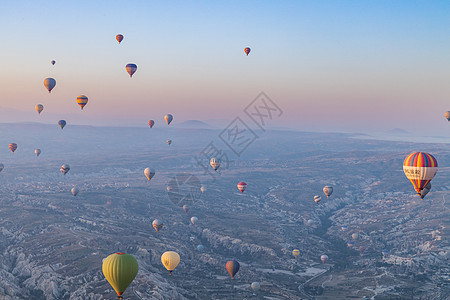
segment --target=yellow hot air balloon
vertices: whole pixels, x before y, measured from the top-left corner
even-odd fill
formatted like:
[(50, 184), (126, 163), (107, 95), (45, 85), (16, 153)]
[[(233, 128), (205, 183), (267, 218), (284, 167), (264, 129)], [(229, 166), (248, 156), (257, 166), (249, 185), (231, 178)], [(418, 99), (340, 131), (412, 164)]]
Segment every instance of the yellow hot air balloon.
[(135, 278), (138, 272), (138, 264), (136, 260), (132, 255), (120, 252), (118, 253), (112, 254), (105, 258), (103, 262), (102, 269), (104, 275), (106, 279), (114, 289), (118, 295), (118, 299), (123, 299), (122, 295), (127, 288)]
[(296, 259), (297, 257), (298, 259), (298, 257), (300, 254), (300, 250), (296, 249), (295, 248), (292, 252), (292, 253)]
[(162, 254), (161, 259), (162, 262), (165, 267), (169, 272), (169, 275), (171, 275), (173, 270), (177, 267), (180, 261), (180, 257), (178, 253), (173, 251), (166, 251), (166, 252)]
[(85, 105), (86, 107), (86, 105), (88, 101), (88, 97), (84, 95), (81, 95), (77, 97), (77, 103), (81, 108), (82, 111)]

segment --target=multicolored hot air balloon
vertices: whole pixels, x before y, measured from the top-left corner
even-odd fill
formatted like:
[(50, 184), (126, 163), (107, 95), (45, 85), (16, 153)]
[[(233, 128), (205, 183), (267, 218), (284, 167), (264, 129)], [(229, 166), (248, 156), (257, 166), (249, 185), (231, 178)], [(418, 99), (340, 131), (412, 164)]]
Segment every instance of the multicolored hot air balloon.
[(226, 269), (231, 276), (232, 280), (236, 274), (239, 270), (240, 266), (239, 262), (235, 260), (231, 260), (226, 263)]
[(67, 164), (63, 164), (60, 169), (60, 170), (63, 174), (64, 175), (65, 175), (69, 172), (70, 168), (71, 167)]
[(187, 205), (183, 205), (183, 207), (182, 207), (186, 214), (188, 213), (189, 207)]
[(422, 152), (414, 152), (407, 156), (403, 164), (403, 169), (406, 176), (412, 183), (418, 195), (421, 196), (421, 193), (425, 186), (432, 180), (435, 175), (437, 171), (438, 165), (437, 160), (430, 154)]
[(154, 120), (150, 120), (149, 119), (148, 124), (150, 127), (151, 129), (153, 127), (155, 123)]
[(191, 222), (194, 226), (198, 221), (198, 218), (194, 216), (192, 217), (191, 218)]
[(445, 117), (449, 122), (450, 120), (450, 111), (446, 111), (445, 113)]
[(180, 261), (180, 257), (178, 253), (173, 251), (166, 251), (166, 252), (162, 254), (161, 259), (162, 263), (169, 272), (169, 275), (172, 275), (172, 271), (177, 267)]
[(348, 242), (347, 240), (347, 245), (350, 249), (351, 248), (354, 246), (354, 241), (353, 240), (349, 240)]
[(88, 97), (84, 95), (81, 95), (77, 97), (77, 103), (81, 108), (82, 111), (83, 109), (86, 105), (88, 101)]
[(315, 203), (319, 203), (321, 201), (321, 197), (317, 195), (313, 197), (315, 198), (314, 199)]
[(359, 234), (357, 233), (353, 233), (352, 235), (352, 239), (355, 240), (357, 240), (359, 236)]
[(4, 168), (4, 164), (0, 163), (0, 173)]
[(13, 153), (16, 151), (17, 147), (18, 147), (16, 143), (10, 143), (9, 146), (9, 150)]
[(126, 65), (126, 70), (130, 76), (131, 78), (134, 73), (135, 73), (137, 69), (137, 65), (132, 63), (130, 63)]
[(56, 61), (54, 60), (52, 60), (51, 63), (53, 65), (55, 65)]
[(41, 150), (39, 149), (35, 149), (35, 153), (38, 158), (41, 153)]
[(164, 118), (168, 126), (172, 121), (173, 119), (173, 115), (169, 114), (168, 114), (164, 116)]
[(326, 198), (329, 198), (333, 192), (333, 187), (329, 186), (325, 186), (323, 189), (324, 194), (328, 197)]
[(157, 219), (155, 219), (152, 223), (152, 225), (157, 232), (159, 232), (159, 230), (163, 227), (163, 223)]
[(170, 146), (172, 142), (173, 141), (169, 139), (166, 141), (169, 146)]
[(237, 187), (241, 193), (243, 193), (247, 187), (247, 184), (244, 182), (239, 182), (237, 185)]
[(123, 299), (122, 295), (137, 275), (139, 269), (138, 264), (136, 260), (132, 255), (121, 252), (117, 252), (119, 253), (112, 254), (103, 260), (102, 271), (106, 279), (117, 293), (119, 299)]
[(44, 85), (47, 89), (49, 92), (50, 94), (52, 90), (56, 85), (56, 80), (52, 78), (46, 78), (44, 81)]
[(116, 39), (119, 43), (120, 44), (124, 37), (122, 34), (118, 34), (117, 36), (116, 34)]
[(78, 192), (79, 194), (79, 189), (77, 187), (73, 187), (71, 190), (71, 192), (73, 196), (77, 196)]
[(35, 107), (35, 108), (39, 115), (43, 110), (44, 108), (45, 107), (41, 104), (37, 104)]
[(245, 54), (248, 56), (251, 51), (252, 50), (248, 47), (247, 46), (244, 50)]
[(292, 252), (292, 253), (295, 258), (299, 258), (298, 257), (300, 254), (300, 250), (296, 249), (295, 248)]
[(422, 190), (420, 195), (421, 199), (425, 199), (423, 198), (430, 192), (431, 188), (431, 184), (429, 181), (428, 184), (422, 189), (424, 190)]
[(64, 120), (60, 120), (59, 119), (58, 124), (61, 128), (62, 130), (66, 125), (66, 121)]
[(210, 163), (210, 164), (214, 170), (214, 171), (218, 171), (216, 170), (220, 167), (221, 163), (221, 160), (217, 158), (211, 158)]
[(144, 171), (144, 175), (146, 176), (149, 181), (153, 178), (155, 174), (155, 170), (151, 168), (146, 168)]
[(324, 256), (323, 254), (320, 258), (323, 264), (325, 264), (327, 262), (328, 258), (328, 256), (324, 254)]

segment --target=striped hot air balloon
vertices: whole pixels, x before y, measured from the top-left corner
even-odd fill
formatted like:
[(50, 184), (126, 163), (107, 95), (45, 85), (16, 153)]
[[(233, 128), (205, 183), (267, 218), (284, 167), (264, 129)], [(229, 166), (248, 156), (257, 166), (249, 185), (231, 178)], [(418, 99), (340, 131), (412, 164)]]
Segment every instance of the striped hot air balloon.
[(17, 144), (15, 143), (10, 143), (9, 146), (9, 150), (13, 153), (15, 152), (17, 148)]
[(122, 34), (118, 34), (117, 36), (116, 34), (116, 39), (119, 43), (120, 44), (124, 37)]
[(247, 187), (247, 184), (244, 182), (239, 182), (237, 185), (237, 187), (241, 193), (243, 193)]
[(126, 65), (126, 70), (129, 74), (131, 78), (132, 77), (134, 73), (135, 73), (137, 69), (137, 65), (132, 63), (130, 63)]
[(421, 192), (425, 187), (434, 177), (437, 171), (438, 165), (437, 160), (430, 154), (422, 152), (414, 152), (409, 155), (406, 158), (403, 165), (403, 169), (406, 176), (412, 183), (418, 195), (421, 196)]
[(159, 230), (163, 227), (163, 223), (160, 220), (156, 219), (152, 222), (152, 225), (157, 232), (159, 232)]
[(88, 101), (88, 97), (84, 95), (81, 95), (77, 97), (77, 103), (81, 108), (82, 111), (85, 105), (86, 107), (86, 105)]

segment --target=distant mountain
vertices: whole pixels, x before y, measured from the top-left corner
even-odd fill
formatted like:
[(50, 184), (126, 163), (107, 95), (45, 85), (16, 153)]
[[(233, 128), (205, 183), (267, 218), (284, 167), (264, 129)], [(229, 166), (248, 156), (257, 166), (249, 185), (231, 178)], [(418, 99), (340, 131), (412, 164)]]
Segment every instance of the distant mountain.
[(397, 135), (408, 135), (411, 133), (403, 129), (399, 128), (394, 128), (392, 129), (391, 129), (385, 132), (388, 134)]
[(196, 129), (212, 129), (216, 128), (212, 126), (207, 123), (197, 120), (190, 120), (177, 124), (176, 128), (177, 127), (187, 128)]

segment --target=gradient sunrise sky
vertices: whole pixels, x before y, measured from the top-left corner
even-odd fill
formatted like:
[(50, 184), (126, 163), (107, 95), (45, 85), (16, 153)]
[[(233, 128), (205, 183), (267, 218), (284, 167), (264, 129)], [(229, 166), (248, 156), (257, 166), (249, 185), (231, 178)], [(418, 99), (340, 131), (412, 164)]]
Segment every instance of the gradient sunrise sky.
[[(2, 1), (0, 8), (0, 22), (2, 29), (0, 56), (0, 80), (1, 84), (0, 115), (4, 122), (23, 121), (54, 123), (63, 118), (73, 124), (145, 126), (149, 118), (162, 122), (165, 113), (173, 113), (177, 122), (188, 120), (233, 120), (260, 91), (266, 92), (285, 112), (272, 126), (294, 128), (299, 130), (360, 132), (398, 127), (423, 134), (441, 134), (449, 129), (443, 114), (450, 106), (450, 1), (44, 1)], [(50, 95), (43, 87), (45, 77), (54, 77), (58, 84)], [(83, 112), (76, 104), (76, 96), (86, 94), (90, 101)], [(131, 79), (125, 70), (126, 63), (136, 63), (139, 69)], [(38, 102), (46, 106), (40, 117), (33, 109)], [(120, 33), (126, 36), (120, 46), (114, 38)], [(253, 50), (248, 57), (242, 51), (247, 46)], [(49, 64), (54, 58), (56, 66)]]

